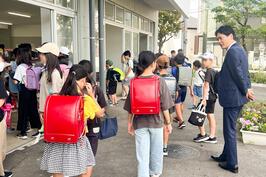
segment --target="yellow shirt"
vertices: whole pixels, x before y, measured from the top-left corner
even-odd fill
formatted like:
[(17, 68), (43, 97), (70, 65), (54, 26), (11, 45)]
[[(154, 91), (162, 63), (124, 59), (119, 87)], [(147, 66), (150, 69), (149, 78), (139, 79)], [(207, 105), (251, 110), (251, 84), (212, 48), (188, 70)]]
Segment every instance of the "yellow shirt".
[(89, 119), (93, 120), (95, 118), (96, 114), (96, 113), (100, 111), (100, 107), (95, 103), (94, 99), (87, 95), (85, 95), (84, 98), (84, 114), (85, 122)]

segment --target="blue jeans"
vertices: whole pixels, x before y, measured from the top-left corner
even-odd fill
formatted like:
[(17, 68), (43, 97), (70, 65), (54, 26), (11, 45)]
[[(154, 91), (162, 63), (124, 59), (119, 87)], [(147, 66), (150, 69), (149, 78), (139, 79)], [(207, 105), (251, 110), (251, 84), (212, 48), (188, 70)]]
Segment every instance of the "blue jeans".
[(162, 174), (163, 166), (163, 128), (143, 128), (135, 130), (136, 153), (138, 164), (138, 177), (150, 177), (150, 175), (160, 175)]

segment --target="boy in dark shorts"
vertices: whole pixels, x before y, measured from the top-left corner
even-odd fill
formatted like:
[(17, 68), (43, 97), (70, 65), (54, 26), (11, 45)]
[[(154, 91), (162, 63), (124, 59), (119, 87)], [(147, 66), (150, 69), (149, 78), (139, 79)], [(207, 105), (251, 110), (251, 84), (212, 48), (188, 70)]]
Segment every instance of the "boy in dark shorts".
[(199, 126), (200, 132), (196, 138), (194, 138), (194, 141), (198, 143), (201, 142), (213, 143), (213, 144), (217, 143), (216, 132), (216, 122), (214, 114), (216, 99), (217, 101), (217, 94), (216, 94), (214, 89), (215, 79), (217, 72), (212, 67), (214, 58), (215, 58), (213, 54), (210, 52), (206, 52), (201, 56), (202, 60), (203, 67), (206, 69), (204, 85), (203, 86), (203, 98), (201, 103), (205, 106), (206, 106), (206, 110), (208, 121), (209, 121), (210, 135), (206, 134), (204, 126), (200, 127)]
[(107, 90), (107, 94), (108, 94), (110, 99), (111, 99), (112, 104), (109, 106), (113, 106), (118, 104), (116, 93), (117, 89), (117, 82), (118, 82), (117, 78), (120, 74), (116, 71), (114, 70), (113, 63), (111, 60), (107, 60), (106, 63), (107, 73), (106, 80)]

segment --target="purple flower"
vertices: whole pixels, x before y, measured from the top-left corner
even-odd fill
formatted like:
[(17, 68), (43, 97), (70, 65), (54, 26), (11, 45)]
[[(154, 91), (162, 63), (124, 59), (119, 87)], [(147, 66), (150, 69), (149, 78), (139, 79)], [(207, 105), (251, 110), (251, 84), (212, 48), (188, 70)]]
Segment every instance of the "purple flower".
[(251, 125), (251, 121), (250, 120), (246, 120), (245, 123), (247, 125)]

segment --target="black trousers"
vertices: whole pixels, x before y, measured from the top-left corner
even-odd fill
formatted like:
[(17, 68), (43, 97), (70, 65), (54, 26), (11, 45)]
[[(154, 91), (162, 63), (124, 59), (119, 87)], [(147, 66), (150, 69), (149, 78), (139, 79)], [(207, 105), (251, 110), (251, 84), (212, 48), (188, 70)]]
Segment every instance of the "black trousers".
[(18, 119), (17, 130), (21, 130), (21, 134), (26, 134), (26, 133), (28, 126), (28, 122), (30, 122), (31, 129), (32, 128), (36, 128), (40, 129), (42, 125), (41, 124), (38, 110), (37, 95), (37, 91), (35, 90), (28, 90), (25, 86), (21, 84), (20, 86), (19, 97)]

